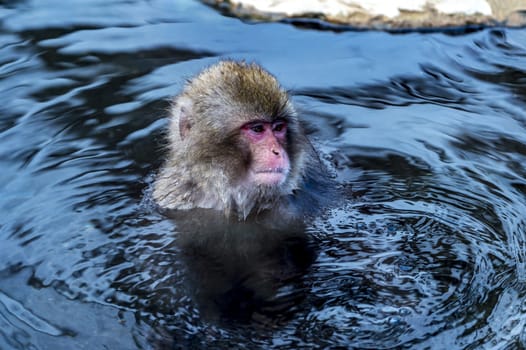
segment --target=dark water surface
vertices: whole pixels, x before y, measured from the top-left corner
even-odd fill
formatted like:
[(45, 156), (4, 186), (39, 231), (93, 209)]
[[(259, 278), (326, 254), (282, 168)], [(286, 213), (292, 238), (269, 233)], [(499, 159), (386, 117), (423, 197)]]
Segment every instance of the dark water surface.
[[(368, 32), (323, 32), (279, 24), (248, 24), (221, 14), (195, 1), (10, 0), (0, 2), (0, 349), (257, 349), (342, 348), (523, 349), (526, 342), (526, 30), (490, 29), (463, 35)], [(348, 193), (345, 202), (317, 218), (304, 232), (269, 232), (256, 227), (239, 227), (225, 235), (184, 233), (143, 199), (162, 160), (167, 98), (178, 92), (184, 79), (223, 57), (256, 60), (276, 75), (291, 92), (326, 162)]]

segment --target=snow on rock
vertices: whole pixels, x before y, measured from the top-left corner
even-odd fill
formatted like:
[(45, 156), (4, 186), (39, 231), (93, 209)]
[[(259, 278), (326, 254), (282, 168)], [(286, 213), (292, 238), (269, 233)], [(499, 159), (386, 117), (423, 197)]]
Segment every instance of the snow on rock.
[(413, 11), (422, 11), (429, 7), (434, 8), (443, 13), (458, 13), (491, 15), (491, 8), (487, 1), (483, 0), (395, 0), (391, 1), (381, 0), (233, 0), (232, 3), (243, 6), (250, 6), (262, 12), (277, 13), (282, 13), (288, 16), (293, 16), (308, 13), (321, 13), (333, 16), (350, 14), (360, 10), (376, 15), (382, 15), (388, 17), (395, 17), (400, 14), (400, 10)]
[(239, 16), (264, 20), (278, 20), (289, 17), (316, 17), (330, 22), (366, 28), (386, 29), (432, 27), (445, 27), (469, 25), (503, 25), (522, 26), (526, 25), (526, 0), (202, 0), (205, 2), (217, 5)]

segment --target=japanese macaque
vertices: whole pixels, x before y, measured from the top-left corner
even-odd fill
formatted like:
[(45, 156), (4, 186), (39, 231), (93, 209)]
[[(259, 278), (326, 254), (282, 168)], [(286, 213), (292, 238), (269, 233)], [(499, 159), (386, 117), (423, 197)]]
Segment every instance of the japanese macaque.
[(269, 214), (281, 217), (296, 217), (311, 211), (322, 196), (318, 192), (325, 191), (321, 164), (312, 146), (306, 137), (300, 124), (297, 113), (290, 101), (287, 93), (273, 76), (256, 64), (232, 61), (222, 61), (204, 70), (188, 82), (181, 93), (172, 102), (168, 140), (169, 144), (168, 157), (155, 182), (153, 194), (154, 199), (161, 208), (170, 210), (211, 209), (223, 212), (226, 217), (244, 220)]

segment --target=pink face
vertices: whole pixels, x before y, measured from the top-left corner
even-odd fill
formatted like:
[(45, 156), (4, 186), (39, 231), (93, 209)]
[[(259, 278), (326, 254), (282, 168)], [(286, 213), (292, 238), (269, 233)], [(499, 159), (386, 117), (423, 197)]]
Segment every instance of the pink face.
[(257, 121), (248, 123), (242, 126), (241, 131), (241, 135), (249, 142), (252, 158), (252, 163), (249, 175), (249, 182), (259, 185), (278, 185), (284, 183), (290, 170), (290, 162), (284, 146), (286, 144), (287, 128), (287, 123), (283, 120), (277, 120), (272, 122)]

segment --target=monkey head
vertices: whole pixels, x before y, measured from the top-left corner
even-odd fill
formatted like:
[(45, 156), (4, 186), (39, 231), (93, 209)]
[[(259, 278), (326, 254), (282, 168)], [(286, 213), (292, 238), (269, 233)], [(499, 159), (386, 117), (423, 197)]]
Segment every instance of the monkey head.
[(223, 211), (228, 215), (235, 213), (241, 218), (245, 218), (253, 213), (274, 208), (286, 197), (302, 187), (306, 166), (311, 155), (312, 147), (303, 132), (296, 113), (287, 93), (273, 76), (258, 65), (232, 61), (223, 61), (206, 69), (187, 83), (181, 94), (172, 101), (169, 135), (169, 156), (156, 181), (153, 196), (161, 208), (176, 209), (209, 208)]

